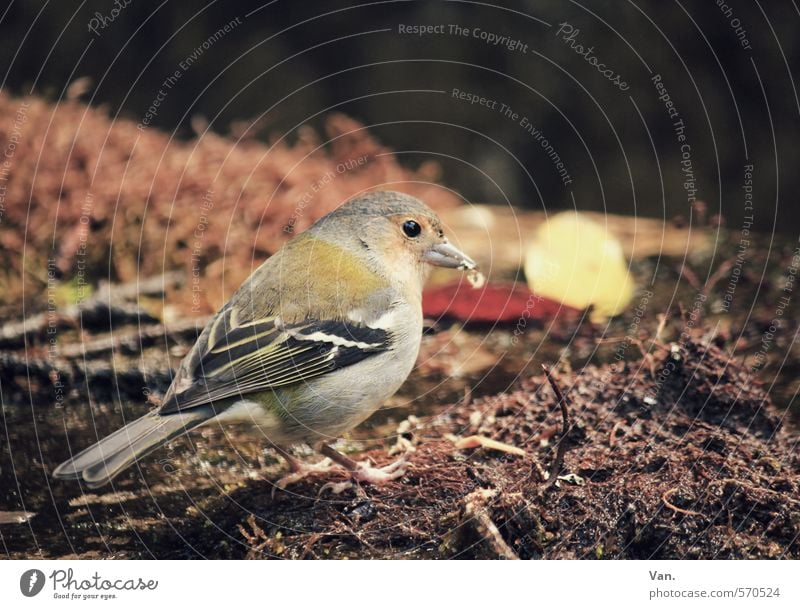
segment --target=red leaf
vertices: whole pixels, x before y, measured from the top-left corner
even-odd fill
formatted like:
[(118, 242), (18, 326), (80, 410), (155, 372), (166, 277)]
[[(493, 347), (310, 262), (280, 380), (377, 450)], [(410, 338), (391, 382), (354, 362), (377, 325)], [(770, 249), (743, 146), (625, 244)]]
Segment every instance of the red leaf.
[(559, 315), (581, 313), (576, 309), (534, 294), (522, 283), (487, 283), (482, 289), (474, 289), (464, 280), (425, 290), (423, 296), (423, 315), (428, 318), (448, 317), (464, 321), (483, 323), (515, 323), (521, 318), (546, 320)]

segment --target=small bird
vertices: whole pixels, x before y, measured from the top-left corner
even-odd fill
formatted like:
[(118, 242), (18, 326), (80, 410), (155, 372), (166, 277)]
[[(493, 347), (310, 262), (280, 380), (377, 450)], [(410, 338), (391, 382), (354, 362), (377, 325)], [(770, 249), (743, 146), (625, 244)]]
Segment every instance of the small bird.
[[(337, 465), (346, 469), (353, 481), (380, 484), (404, 475), (406, 463), (401, 459), (381, 469), (353, 461), (328, 444), (366, 419), (400, 388), (415, 364), (422, 336), (422, 289), (431, 265), (479, 273), (475, 261), (448, 242), (439, 217), (418, 199), (396, 192), (375, 192), (352, 199), (324, 217), (265, 261), (242, 285), (203, 330), (194, 346), (183, 360), (160, 406), (59, 465), (52, 474), (59, 479), (80, 479), (89, 489), (105, 485), (124, 469), (172, 439), (203, 425), (245, 422), (254, 425), (290, 465), (292, 472), (279, 480), (275, 486), (281, 489), (315, 471), (327, 471)], [(314, 447), (327, 458), (317, 464), (302, 463), (286, 452), (289, 447), (303, 442)]]

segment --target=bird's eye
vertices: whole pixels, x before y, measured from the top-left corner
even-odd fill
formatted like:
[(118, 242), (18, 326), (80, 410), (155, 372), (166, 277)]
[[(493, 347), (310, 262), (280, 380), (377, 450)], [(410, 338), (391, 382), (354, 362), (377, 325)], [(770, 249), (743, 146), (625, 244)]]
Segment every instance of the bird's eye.
[(420, 235), (421, 231), (421, 227), (416, 221), (410, 220), (406, 220), (403, 225), (403, 230), (405, 234), (409, 237), (414, 238)]

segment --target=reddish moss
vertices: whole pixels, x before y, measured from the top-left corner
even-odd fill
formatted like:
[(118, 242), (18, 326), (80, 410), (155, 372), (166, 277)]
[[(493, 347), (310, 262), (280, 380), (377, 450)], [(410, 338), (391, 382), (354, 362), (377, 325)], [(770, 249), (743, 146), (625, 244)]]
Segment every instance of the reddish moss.
[[(302, 129), (294, 145), (280, 140), (269, 145), (250, 139), (237, 140), (209, 133), (190, 141), (178, 141), (155, 129), (140, 130), (131, 120), (111, 120), (105, 112), (70, 100), (56, 105), (37, 98), (14, 98), (0, 91), (0, 150), (14, 149), (3, 171), (4, 198), (0, 234), (6, 276), (0, 278), (9, 305), (18, 306), (23, 287), (33, 303), (47, 281), (47, 259), (54, 259), (54, 274), (64, 279), (81, 277), (90, 284), (103, 277), (123, 281), (160, 274), (166, 270), (181, 269), (202, 275), (203, 292), (185, 292), (172, 300), (202, 313), (217, 308), (257, 264), (281, 246), (294, 232), (299, 232), (350, 197), (369, 189), (386, 188), (408, 192), (438, 209), (458, 204), (456, 197), (434, 183), (438, 173), (434, 165), (424, 164), (418, 171), (402, 167), (390, 150), (381, 145), (357, 122), (342, 115), (329, 115), (324, 143), (310, 128)], [(20, 251), (25, 250), (26, 274), (22, 274)]]

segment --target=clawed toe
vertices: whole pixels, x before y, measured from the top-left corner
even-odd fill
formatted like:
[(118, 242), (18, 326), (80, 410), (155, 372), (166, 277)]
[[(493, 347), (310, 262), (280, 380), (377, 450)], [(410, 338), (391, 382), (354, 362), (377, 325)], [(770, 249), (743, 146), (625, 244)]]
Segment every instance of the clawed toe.
[(309, 475), (308, 473), (298, 472), (293, 472), (282, 477), (277, 481), (275, 482), (272, 490), (272, 494), (273, 498), (277, 490), (283, 490), (290, 485), (300, 481)]
[(342, 469), (334, 464), (328, 457), (317, 463), (308, 464), (293, 460), (290, 461), (293, 471), (279, 479), (274, 485), (272, 491), (273, 498), (277, 490), (283, 490), (290, 485), (303, 480), (309, 476), (317, 474), (327, 474), (333, 471), (339, 471)]
[(349, 489), (354, 487), (354, 484), (352, 480), (345, 481), (336, 483), (332, 482), (328, 482), (321, 487), (318, 493), (318, 497), (327, 491), (330, 491), (333, 495), (338, 495)]
[(375, 485), (380, 485), (397, 479), (401, 477), (406, 473), (407, 463), (404, 459), (401, 459), (381, 468), (372, 467), (368, 461), (359, 463), (358, 468), (350, 472), (351, 480), (336, 483), (332, 482), (328, 482), (320, 488), (319, 495), (329, 490), (333, 495), (338, 495), (345, 491), (354, 487), (354, 481), (367, 483)]
[(337, 495), (353, 487), (354, 483), (361, 482), (376, 485), (384, 484), (402, 477), (408, 468), (408, 461), (403, 457), (383, 467), (374, 467), (369, 460), (358, 463), (341, 454), (327, 445), (322, 445), (320, 450), (327, 458), (317, 464), (307, 464), (299, 461), (287, 453), (280, 451), (294, 470), (276, 482), (272, 490), (273, 497), (277, 489), (283, 490), (291, 484), (298, 482), (313, 474), (326, 474), (332, 471), (339, 471), (343, 468), (348, 471), (350, 479), (342, 482), (328, 482), (320, 488), (318, 496), (327, 491)]
[(372, 484), (382, 484), (394, 480), (403, 476), (406, 472), (408, 462), (402, 458), (386, 466), (380, 468), (359, 464), (359, 467), (352, 472), (352, 476), (355, 480)]
[(398, 477), (403, 475), (407, 469), (408, 463), (405, 457), (401, 457), (401, 458), (397, 460), (382, 468), (382, 470), (388, 473), (396, 472), (402, 470)]

